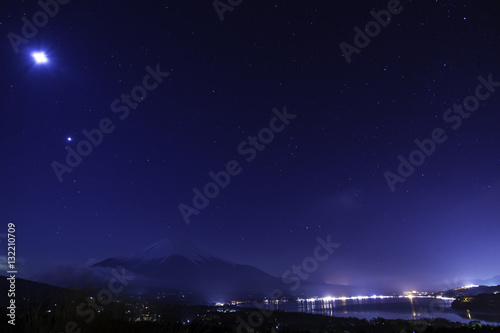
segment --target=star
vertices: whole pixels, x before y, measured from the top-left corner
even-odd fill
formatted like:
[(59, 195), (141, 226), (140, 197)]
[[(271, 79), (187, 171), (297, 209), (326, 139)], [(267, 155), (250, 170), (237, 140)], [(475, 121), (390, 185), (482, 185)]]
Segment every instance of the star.
[(44, 64), (48, 63), (48, 59), (45, 53), (46, 52), (34, 52), (33, 51), (32, 56), (34, 59), (36, 64)]

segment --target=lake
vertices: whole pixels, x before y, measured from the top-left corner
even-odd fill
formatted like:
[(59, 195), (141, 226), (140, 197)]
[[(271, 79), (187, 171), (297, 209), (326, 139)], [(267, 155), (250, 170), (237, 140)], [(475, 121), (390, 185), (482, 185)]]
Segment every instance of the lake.
[[(266, 309), (273, 310), (281, 310), (289, 312), (301, 312), (341, 317), (355, 317), (369, 320), (373, 318), (380, 317), (388, 319), (403, 319), (407, 320), (423, 318), (443, 318), (455, 322), (469, 323), (472, 320), (478, 320), (485, 324), (496, 325), (500, 325), (500, 315), (495, 315), (456, 310), (451, 308), (452, 299), (448, 298), (436, 298), (415, 296), (411, 298), (407, 297), (380, 297), (353, 298), (341, 299), (324, 299), (292, 301), (281, 301), (270, 302), (264, 305)], [(251, 303), (246, 306), (256, 306)]]

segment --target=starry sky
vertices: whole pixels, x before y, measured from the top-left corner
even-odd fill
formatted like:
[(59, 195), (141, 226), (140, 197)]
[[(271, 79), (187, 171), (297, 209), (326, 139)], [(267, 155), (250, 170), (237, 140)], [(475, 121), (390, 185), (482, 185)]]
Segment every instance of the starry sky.
[[(17, 227), (17, 253), (21, 274), (28, 277), (56, 262), (80, 264), (133, 253), (165, 237), (179, 237), (212, 254), (239, 263), (253, 265), (277, 277), (312, 254), (318, 237), (329, 236), (342, 246), (311, 275), (311, 281), (355, 285), (411, 287), (422, 283), (442, 285), (453, 279), (485, 279), (499, 274), (500, 162), (499, 140), (500, 78), (498, 21), (500, 6), (494, 1), (359, 1), (353, 2), (305, 1), (219, 1), (217, 10), (212, 1), (59, 1), (43, 2), (52, 15), (38, 14), (44, 8), (34, 1), (2, 1), (1, 12), (2, 48), (0, 159), (2, 186), (0, 192), (1, 254), (5, 259), (7, 223), (14, 220)], [(193, 204), (194, 188), (203, 191), (212, 173), (221, 175), (224, 188), (211, 186), (209, 203)], [(390, 20), (379, 16), (384, 26), (368, 25), (381, 10), (393, 10)], [(414, 141), (427, 142), (427, 155), (412, 152), (419, 148)], [(44, 52), (47, 63), (35, 63), (32, 52)], [(418, 166), (400, 168), (399, 156), (406, 161), (411, 158)], [(65, 158), (79, 149), (83, 156), (70, 158), (71, 168)], [(461, 112), (453, 109), (465, 99), (469, 102)], [(188, 225), (178, 205), (190, 216)]]

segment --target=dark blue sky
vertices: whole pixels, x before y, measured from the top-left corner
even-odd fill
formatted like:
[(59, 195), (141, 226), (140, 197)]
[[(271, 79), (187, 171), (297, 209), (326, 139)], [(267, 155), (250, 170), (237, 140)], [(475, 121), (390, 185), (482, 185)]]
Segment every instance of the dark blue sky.
[[(79, 263), (135, 252), (165, 237), (180, 237), (211, 253), (236, 262), (253, 265), (277, 276), (313, 253), (317, 237), (329, 235), (342, 246), (311, 276), (311, 280), (346, 284), (414, 286), (420, 283), (442, 284), (455, 278), (488, 278), (499, 273), (500, 161), (499, 138), (500, 86), (481, 87), (482, 95), (491, 92), (456, 130), (443, 117), (445, 111), (474, 93), (481, 77), (500, 82), (498, 19), (500, 7), (490, 0), (480, 4), (470, 1), (402, 1), (385, 28), (347, 62), (339, 45), (344, 42), (354, 46), (355, 28), (374, 20), (369, 11), (388, 8), (388, 0), (337, 5), (333, 2), (243, 1), (220, 20), (210, 0), (189, 4), (182, 1), (112, 2), (71, 1), (59, 6), (59, 11), (15, 52), (8, 33), (22, 36), (23, 14), (30, 22), (41, 7), (34, 2), (4, 1), (1, 12), (2, 48), (0, 167), (2, 179), (0, 220), (6, 233), (8, 220), (17, 222), (17, 256), (27, 277), (54, 262)], [(211, 179), (208, 172), (220, 172), (234, 159), (242, 171), (186, 224), (178, 207), (182, 202), (193, 207), (193, 187), (201, 190)], [(418, 140), (430, 139), (435, 128), (442, 128), (447, 138), (392, 192), (383, 174), (387, 171), (397, 174), (399, 154), (408, 159)], [(51, 165), (55, 161), (64, 165), (68, 146), (75, 150), (87, 131), (97, 128), (103, 118), (114, 126), (71, 173), (63, 173), (61, 183)], [(289, 114), (297, 115), (263, 147), (249, 163), (250, 153), (239, 154), (238, 147), (270, 125), (274, 107), (281, 113), (285, 105)], [(133, 110), (120, 97), (132, 92), (158, 66), (163, 75), (145, 80), (152, 90), (136, 89), (134, 95), (148, 94)], [(45, 51), (50, 63), (35, 66), (31, 52)]]

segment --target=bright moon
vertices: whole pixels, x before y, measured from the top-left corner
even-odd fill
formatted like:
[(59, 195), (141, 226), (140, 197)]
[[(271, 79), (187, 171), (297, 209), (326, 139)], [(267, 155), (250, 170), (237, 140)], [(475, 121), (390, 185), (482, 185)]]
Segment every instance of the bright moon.
[(34, 59), (37, 64), (44, 64), (48, 62), (48, 59), (45, 53), (43, 52), (33, 52), (32, 55)]

